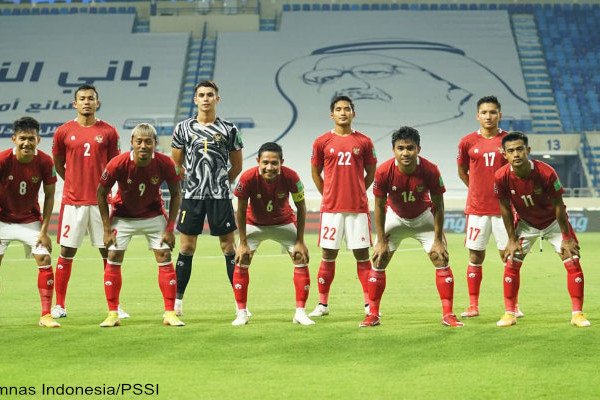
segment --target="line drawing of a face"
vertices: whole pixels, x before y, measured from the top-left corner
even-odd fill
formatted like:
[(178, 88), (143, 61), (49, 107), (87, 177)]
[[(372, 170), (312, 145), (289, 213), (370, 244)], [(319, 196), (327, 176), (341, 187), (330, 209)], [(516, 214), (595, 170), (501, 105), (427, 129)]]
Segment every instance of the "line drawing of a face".
[[(527, 103), (505, 81), (486, 66), (469, 57), (460, 49), (441, 43), (394, 39), (390, 40), (372, 40), (334, 45), (314, 50), (311, 54), (291, 60), (280, 67), (276, 75), (276, 87), (292, 109), (292, 117), (288, 126), (275, 141), (282, 138), (293, 129), (298, 119), (312, 118), (313, 113), (323, 113), (322, 107), (337, 95), (345, 95), (352, 98), (360, 115), (355, 122), (356, 126), (385, 133), (372, 139), (376, 141), (387, 139), (388, 133), (400, 123), (404, 125), (419, 127), (439, 124), (471, 114), (476, 98), (491, 92), (476, 93), (468, 85), (484, 79), (493, 84), (495, 90), (515, 97), (519, 102)], [(475, 76), (460, 76), (461, 65), (469, 75), (476, 71)], [(450, 61), (447, 68), (439, 64), (440, 57)]]

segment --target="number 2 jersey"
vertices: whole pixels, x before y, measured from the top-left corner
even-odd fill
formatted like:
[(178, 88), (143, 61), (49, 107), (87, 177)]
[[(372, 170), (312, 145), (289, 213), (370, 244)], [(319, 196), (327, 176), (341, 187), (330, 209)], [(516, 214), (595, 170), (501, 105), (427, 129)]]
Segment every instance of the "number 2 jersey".
[(0, 153), (0, 221), (10, 223), (28, 223), (41, 221), (41, 214), (38, 199), (38, 195), (41, 185), (53, 185), (57, 180), (52, 159), (49, 155), (38, 150), (30, 163), (20, 163), (15, 156), (15, 149), (8, 149)]
[(468, 167), (469, 179), (468, 191), (465, 214), (470, 215), (500, 215), (500, 210), (498, 202), (494, 195), (494, 189), (493, 185), (495, 172), (507, 162), (500, 151), (502, 147), (502, 139), (508, 132), (499, 129), (498, 134), (491, 138), (486, 138), (481, 135), (479, 131), (472, 132), (461, 139), (458, 146), (458, 151), (457, 162), (459, 166)]
[(355, 213), (365, 213), (369, 212), (364, 178), (365, 174), (365, 166), (376, 165), (377, 161), (373, 143), (370, 138), (358, 131), (353, 131), (350, 135), (344, 136), (337, 135), (332, 130), (316, 138), (313, 144), (311, 159), (312, 166), (323, 168), (323, 197), (321, 207), (321, 212), (336, 213), (344, 212)]
[(432, 207), (430, 195), (442, 195), (445, 191), (445, 187), (437, 166), (422, 157), (418, 157), (415, 171), (409, 174), (403, 173), (398, 167), (397, 161), (393, 158), (385, 162), (377, 168), (373, 188), (374, 195), (381, 198), (387, 196), (387, 206), (391, 208), (399, 217), (407, 219), (413, 219), (420, 215), (427, 209)]
[(108, 164), (100, 179), (100, 184), (109, 191), (116, 181), (119, 189), (111, 202), (113, 209), (113, 216), (125, 218), (150, 218), (161, 215), (165, 215), (164, 204), (161, 194), (161, 184), (165, 181), (170, 184), (178, 182), (180, 178), (174, 162), (170, 157), (158, 152), (153, 153), (151, 162), (147, 165), (142, 167), (136, 166), (133, 157), (133, 152), (127, 152), (113, 158)]
[(61, 156), (65, 161), (65, 178), (63, 190), (62, 204), (75, 205), (97, 205), (96, 194), (101, 174), (109, 161), (119, 154), (119, 137), (115, 128), (106, 122), (99, 120), (92, 126), (86, 127), (79, 124), (75, 119), (60, 126), (54, 135), (52, 151), (55, 156)]
[(519, 218), (538, 229), (543, 229), (549, 226), (557, 218), (552, 203), (553, 199), (561, 197), (564, 190), (554, 169), (547, 164), (536, 160), (530, 160), (531, 168), (530, 176), (523, 178), (518, 177), (513, 171), (511, 165), (506, 165), (496, 172), (494, 189), (497, 199), (504, 199), (510, 201)]
[(289, 203), (289, 196), (291, 192), (294, 201), (297, 202), (304, 200), (304, 187), (297, 173), (288, 167), (281, 166), (281, 173), (271, 182), (264, 179), (260, 174), (258, 166), (247, 170), (242, 174), (234, 191), (236, 197), (249, 200), (246, 216), (248, 224), (257, 226), (278, 225), (293, 223), (295, 222), (295, 215)]

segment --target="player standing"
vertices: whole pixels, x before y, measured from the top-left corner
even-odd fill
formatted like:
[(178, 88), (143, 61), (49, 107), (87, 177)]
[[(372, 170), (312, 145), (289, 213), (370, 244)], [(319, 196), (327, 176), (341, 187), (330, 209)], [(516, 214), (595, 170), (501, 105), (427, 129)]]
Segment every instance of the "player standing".
[(334, 123), (334, 128), (316, 139), (313, 144), (311, 159), (313, 181), (322, 196), (319, 245), (322, 249), (322, 260), (319, 267), (318, 278), (319, 302), (309, 316), (318, 317), (329, 314), (328, 300), (330, 288), (335, 274), (336, 259), (342, 242), (345, 236), (347, 248), (352, 250), (357, 263), (357, 274), (362, 286), (366, 314), (368, 314), (368, 287), (367, 282), (371, 264), (369, 257), (369, 249), (371, 245), (370, 220), (366, 190), (373, 182), (377, 161), (373, 143), (369, 137), (352, 129), (352, 121), (355, 116), (355, 109), (351, 99), (346, 96), (339, 96), (334, 98), (330, 105), (330, 115)]
[[(97, 192), (98, 203), (104, 229), (103, 239), (108, 252), (108, 262), (104, 275), (104, 286), (109, 310), (108, 316), (99, 326), (104, 327), (112, 327), (120, 325), (118, 312), (119, 296), (122, 282), (121, 267), (125, 252), (132, 237), (137, 234), (145, 235), (149, 248), (153, 250), (158, 266), (158, 283), (163, 296), (165, 312), (163, 316), (163, 324), (173, 326), (181, 326), (186, 325), (175, 315), (174, 306), (176, 290), (176, 275), (171, 259), (171, 250), (175, 245), (174, 227), (181, 199), (179, 183), (179, 172), (173, 161), (168, 156), (154, 151), (157, 140), (156, 130), (151, 124), (141, 123), (133, 129), (131, 139), (132, 151), (113, 158), (106, 167), (101, 177)], [(161, 184), (166, 181), (168, 185), (171, 200), (167, 220), (161, 193)], [(109, 217), (107, 196), (116, 181), (119, 190), (112, 202), (113, 212)]]
[[(502, 139), (507, 133), (498, 127), (502, 117), (501, 104), (495, 96), (487, 96), (479, 99), (477, 103), (477, 119), (480, 125), (478, 130), (467, 135), (460, 140), (458, 147), (458, 173), (460, 178), (468, 188), (467, 201), (465, 211), (467, 221), (465, 245), (469, 250), (469, 262), (466, 273), (470, 300), (470, 304), (467, 310), (461, 313), (461, 317), (475, 317), (479, 315), (479, 297), (482, 278), (482, 266), (485, 258), (487, 244), (493, 233), (501, 259), (508, 239), (500, 214), (500, 209), (493, 191), (494, 173), (507, 162), (501, 154)], [(519, 310), (518, 316), (523, 316)]]
[(359, 326), (363, 327), (380, 325), (379, 307), (386, 283), (385, 269), (402, 240), (406, 238), (413, 238), (419, 241), (435, 267), (436, 273), (436, 285), (442, 304), (442, 324), (454, 327), (463, 327), (462, 323), (458, 321), (452, 310), (453, 306), (454, 281), (451, 268), (448, 263), (449, 259), (446, 242), (443, 232), (444, 216), (444, 206), (443, 195), (445, 188), (438, 167), (420, 155), (420, 135), (416, 129), (409, 127), (401, 127), (391, 135), (394, 157), (377, 168), (373, 190), (375, 197), (375, 225), (378, 239), (373, 254), (373, 266), (369, 276), (369, 291), (370, 313)]
[[(51, 310), (54, 281), (50, 254), (53, 243), (47, 233), (54, 203), (55, 184), (57, 180), (52, 159), (49, 155), (36, 149), (40, 139), (39, 134), (40, 124), (32, 117), (22, 117), (14, 122), (12, 140), (15, 146), (0, 153), (0, 263), (10, 242), (14, 240), (23, 242), (27, 258), (33, 255), (38, 267), (38, 290), (40, 295), (42, 312), (39, 325), (45, 327), (60, 327), (58, 323), (52, 319)], [(41, 213), (38, 201), (39, 188), (42, 184), (44, 193), (43, 209)]]
[[(296, 296), (296, 309), (292, 322), (310, 326), (315, 323), (306, 315), (305, 306), (309, 294), (310, 280), (308, 265), (309, 257), (307, 247), (304, 242), (304, 235), (306, 216), (306, 208), (304, 198), (304, 187), (299, 177), (295, 171), (282, 165), (283, 163), (282, 149), (277, 143), (267, 142), (259, 148), (257, 159), (258, 166), (247, 170), (241, 176), (234, 192), (238, 200), (237, 219), (240, 242), (236, 252), (236, 264), (233, 277), (233, 287), (238, 309), (237, 316), (232, 325), (237, 326), (246, 324), (249, 320), (246, 307), (249, 278), (248, 269), (254, 254), (261, 242), (268, 239), (276, 241), (290, 254), (294, 267), (294, 284)], [(297, 209), (297, 221), (288, 200), (290, 193)]]
[[(100, 105), (97, 89), (90, 85), (82, 85), (75, 91), (73, 105), (77, 112), (76, 118), (60, 126), (54, 136), (52, 152), (57, 173), (64, 181), (63, 194), (59, 218), (58, 242), (61, 246), (60, 255), (57, 261), (55, 280), (56, 302), (51, 314), (55, 318), (67, 317), (67, 313), (65, 300), (74, 258), (86, 232), (89, 234), (92, 246), (98, 247), (106, 269), (107, 251), (104, 246), (102, 222), (98, 208), (96, 193), (101, 174), (108, 162), (119, 153), (119, 135), (114, 127), (96, 117), (96, 112)], [(120, 310), (121, 319), (129, 317), (124, 311)]]
[[(571, 324), (580, 327), (589, 327), (590, 323), (582, 312), (584, 296), (584, 277), (579, 260), (579, 243), (568, 218), (562, 196), (564, 190), (554, 169), (541, 161), (529, 160), (530, 149), (527, 136), (520, 132), (510, 132), (503, 139), (502, 143), (505, 156), (509, 164), (497, 171), (495, 175), (495, 193), (500, 202), (500, 207), (504, 224), (508, 233), (508, 242), (505, 253), (504, 290), (505, 313), (496, 324), (503, 327), (515, 325), (517, 320), (514, 312), (520, 284), (520, 269), (524, 260), (537, 238), (545, 239), (551, 244), (562, 260), (567, 272), (567, 286), (572, 304), (572, 315)], [(511, 206), (516, 210), (516, 219)]]
[(217, 85), (211, 81), (202, 81), (195, 86), (194, 102), (197, 106), (197, 115), (180, 122), (175, 127), (172, 144), (172, 157), (178, 167), (185, 171), (186, 178), (177, 229), (180, 233), (180, 251), (177, 262), (177, 297), (175, 308), (178, 315), (182, 315), (182, 300), (191, 275), (192, 259), (195, 252), (198, 235), (202, 233), (205, 218), (208, 218), (211, 236), (219, 236), (220, 247), (224, 255), (229, 280), (232, 285), (235, 261), (234, 232), (236, 228), (234, 212), (231, 199), (230, 183), (234, 181), (242, 169), (242, 150), (243, 146), (240, 133), (235, 125), (216, 116), (216, 107), (220, 99)]

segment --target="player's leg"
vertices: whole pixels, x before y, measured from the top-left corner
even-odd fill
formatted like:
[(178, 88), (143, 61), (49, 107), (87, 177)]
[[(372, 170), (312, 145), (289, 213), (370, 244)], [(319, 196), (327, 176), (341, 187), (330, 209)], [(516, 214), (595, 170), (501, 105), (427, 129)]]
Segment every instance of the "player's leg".
[[(587, 319), (583, 312), (584, 292), (584, 275), (580, 263), (580, 259), (578, 255), (570, 257), (562, 254), (562, 248), (561, 248), (563, 236), (556, 221), (545, 229), (542, 234), (544, 239), (550, 243), (561, 259), (567, 273), (567, 287), (572, 305), (572, 315), (571, 324), (578, 327), (588, 327), (592, 324)], [(569, 225), (569, 236), (577, 242), (577, 238), (573, 228)]]
[(466, 272), (468, 290), (469, 294), (469, 307), (460, 315), (463, 317), (475, 317), (479, 315), (479, 298), (482, 279), (482, 268), (486, 253), (485, 249), (492, 231), (492, 222), (490, 216), (467, 215), (467, 221), (465, 242), (465, 246), (469, 251), (469, 261)]
[(311, 317), (319, 317), (330, 314), (328, 305), (330, 288), (335, 276), (336, 261), (338, 254), (344, 235), (344, 214), (340, 213), (321, 213), (320, 227), (319, 232), (318, 244), (321, 249), (321, 254), (322, 258), (319, 267), (317, 277), (319, 297), (319, 301), (316, 307), (309, 315)]
[[(98, 206), (89, 206), (89, 213), (90, 213), (88, 230), (90, 239), (92, 246), (98, 248), (101, 257), (103, 261), (103, 268), (106, 269), (108, 264), (108, 249), (105, 248), (103, 234), (104, 233), (102, 220), (100, 214)], [(119, 303), (117, 310), (120, 319), (125, 319), (131, 317), (122, 307)]]
[(211, 235), (219, 237), (220, 246), (224, 256), (227, 275), (231, 285), (233, 285), (233, 274), (235, 267), (235, 239), (234, 232), (237, 228), (235, 220), (235, 215), (231, 200), (227, 199), (220, 199), (216, 200), (205, 200), (207, 209), (207, 217)]
[[(508, 235), (505, 228), (502, 218), (499, 216), (491, 216), (492, 224), (492, 232), (494, 236), (501, 261), (504, 259), (505, 249), (507, 245), (508, 241)], [(515, 301), (515, 315), (518, 319), (524, 317), (524, 313), (520, 309), (518, 303), (518, 297)]]
[(176, 264), (177, 286), (177, 291), (175, 303), (175, 311), (178, 316), (183, 315), (183, 305), (182, 301), (191, 276), (193, 257), (195, 252), (197, 241), (197, 236), (202, 233), (206, 212), (204, 201), (200, 200), (187, 199), (183, 199), (178, 216), (177, 229), (180, 233), (179, 238), (180, 242), (178, 258)]
[(81, 245), (88, 225), (89, 211), (85, 206), (66, 205), (62, 204), (59, 216), (59, 228), (57, 237), (57, 241), (61, 246), (55, 273), (55, 282), (56, 304), (52, 311), (53, 318), (61, 318), (67, 316), (66, 305), (66, 295), (74, 258), (78, 249)]
[(369, 254), (369, 248), (372, 244), (371, 240), (370, 217), (368, 213), (351, 213), (345, 215), (345, 225), (344, 230), (348, 249), (352, 249), (357, 265), (357, 275), (362, 288), (365, 308), (365, 314), (369, 315), (369, 303), (368, 284), (369, 274), (372, 266)]
[[(122, 279), (121, 268), (126, 247), (124, 248), (119, 245), (120, 240), (117, 238), (117, 248), (112, 247), (108, 252), (106, 266), (104, 270), (104, 288), (108, 309), (108, 315), (104, 321), (100, 323), (100, 327), (114, 327), (120, 325), (120, 320), (118, 310), (120, 302), (120, 293), (122, 285)], [(117, 236), (121, 236), (120, 232)]]

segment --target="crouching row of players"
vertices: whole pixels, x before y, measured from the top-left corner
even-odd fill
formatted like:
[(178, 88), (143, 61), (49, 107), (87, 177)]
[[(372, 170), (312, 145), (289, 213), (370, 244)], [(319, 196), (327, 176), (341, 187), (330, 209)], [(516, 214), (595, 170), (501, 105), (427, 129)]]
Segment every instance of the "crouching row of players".
[[(121, 283), (121, 265), (129, 242), (134, 235), (144, 235), (158, 263), (158, 282), (164, 301), (164, 325), (184, 326), (174, 310), (177, 287), (177, 277), (170, 257), (175, 243), (174, 228), (181, 200), (179, 184), (180, 174), (171, 158), (155, 151), (156, 131), (150, 124), (140, 124), (133, 129), (131, 137), (132, 151), (115, 156), (104, 169), (97, 192), (98, 205), (104, 228), (104, 243), (109, 252), (104, 274), (104, 284), (109, 313), (100, 326), (111, 327), (121, 324), (118, 312)], [(367, 284), (368, 301), (367, 314), (360, 326), (367, 327), (380, 325), (379, 305), (386, 286), (385, 269), (402, 240), (411, 237), (419, 241), (435, 267), (437, 287), (442, 305), (442, 324), (453, 327), (463, 326), (452, 311), (454, 282), (443, 231), (444, 186), (438, 167), (421, 156), (419, 131), (403, 126), (392, 135), (393, 158), (376, 168), (374, 181), (376, 242)], [(566, 266), (573, 314), (571, 324), (582, 327), (591, 325), (583, 313), (583, 275), (579, 262), (579, 248), (576, 237), (569, 223), (562, 199), (563, 190), (554, 169), (542, 162), (530, 161), (527, 137), (518, 131), (503, 137), (502, 146), (509, 164), (497, 171), (494, 184), (509, 238), (505, 254), (504, 293), (506, 312), (498, 322), (498, 326), (511, 326), (517, 322), (514, 314), (519, 288), (519, 272), (524, 258), (538, 236), (551, 242)], [(239, 199), (237, 218), (240, 240), (236, 253), (233, 286), (238, 312), (232, 325), (246, 325), (250, 316), (246, 307), (249, 278), (248, 270), (254, 253), (262, 241), (269, 239), (277, 241), (289, 252), (293, 262), (296, 306), (293, 322), (305, 325), (315, 324), (304, 311), (310, 285), (308, 249), (304, 242), (306, 211), (303, 185), (297, 173), (283, 165), (282, 148), (275, 143), (265, 143), (258, 151), (258, 168), (251, 168), (242, 175), (234, 193)], [(47, 232), (53, 205), (55, 175), (51, 158), (37, 149), (39, 126), (33, 118), (25, 117), (15, 122), (13, 140), (15, 147), (0, 153), (0, 174), (2, 193), (0, 200), (0, 260), (11, 240), (21, 241), (31, 251), (39, 267), (38, 285), (42, 306), (41, 326), (59, 327), (50, 314), (53, 289), (53, 275), (50, 257), (52, 244)], [(164, 210), (160, 187), (163, 182), (167, 183), (171, 197), (168, 215)], [(115, 182), (119, 189), (111, 202), (113, 209), (110, 215), (107, 196)], [(329, 308), (321, 303), (310, 315), (316, 317), (328, 314)], [(43, 183), (44, 205), (41, 212), (36, 197)], [(296, 216), (289, 204), (290, 193), (297, 209)], [(511, 205), (518, 214), (515, 220)]]

